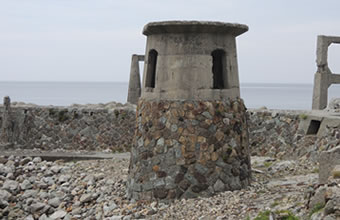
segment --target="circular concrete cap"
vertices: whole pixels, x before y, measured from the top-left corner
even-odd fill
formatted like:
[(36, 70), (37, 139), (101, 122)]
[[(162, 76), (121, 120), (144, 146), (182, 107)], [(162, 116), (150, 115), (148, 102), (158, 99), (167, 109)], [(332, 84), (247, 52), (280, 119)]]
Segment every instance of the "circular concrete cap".
[(235, 36), (235, 37), (249, 30), (247, 25), (233, 23), (229, 23), (210, 21), (163, 21), (161, 22), (152, 22), (145, 25), (143, 30), (143, 34), (147, 36), (155, 34), (176, 33), (218, 33), (229, 34)]

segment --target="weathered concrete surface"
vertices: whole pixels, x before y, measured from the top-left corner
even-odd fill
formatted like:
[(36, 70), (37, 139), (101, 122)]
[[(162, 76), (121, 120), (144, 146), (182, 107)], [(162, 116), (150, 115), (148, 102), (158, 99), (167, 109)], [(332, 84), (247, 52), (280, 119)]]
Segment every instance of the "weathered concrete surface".
[[(181, 21), (152, 22), (145, 26), (143, 32), (147, 37), (146, 54), (143, 78), (142, 97), (147, 100), (190, 100), (194, 99), (211, 100), (220, 100), (225, 97), (230, 98), (235, 98), (240, 97), (237, 58), (235, 37), (247, 31), (248, 27), (245, 25), (215, 22)], [(214, 79), (213, 73), (214, 63), (212, 53), (217, 50), (225, 53), (221, 59), (223, 76), (221, 80), (223, 85), (222, 89), (213, 89)], [(150, 71), (155, 66), (155, 82), (153, 86), (148, 86)], [(153, 66), (153, 57), (150, 55), (152, 51), (157, 53), (156, 62)]]
[(330, 176), (332, 171), (336, 165), (340, 165), (340, 146), (328, 151), (322, 152), (319, 159), (319, 183), (321, 184), (325, 184)]
[(315, 74), (314, 79), (313, 100), (312, 109), (323, 109), (327, 107), (328, 95), (328, 89), (331, 84), (340, 84), (340, 74), (333, 74), (329, 68), (327, 59), (328, 55), (328, 47), (333, 43), (340, 44), (340, 37), (327, 36), (319, 35), (317, 39), (317, 57), (316, 61), (317, 65), (317, 71)]
[(134, 104), (138, 104), (138, 100), (141, 94), (141, 87), (140, 76), (139, 63), (140, 61), (144, 61), (144, 56), (142, 55), (138, 55), (134, 54), (133, 56), (132, 54), (131, 65), (130, 73), (129, 84), (128, 93), (127, 102)]
[(148, 36), (154, 34), (177, 33), (193, 33), (191, 32), (200, 33), (212, 33), (225, 34), (229, 34), (233, 36), (237, 36), (243, 34), (248, 30), (248, 26), (243, 24), (231, 23), (220, 22), (212, 21), (164, 21), (162, 22), (151, 22), (146, 25), (143, 30), (143, 34)]

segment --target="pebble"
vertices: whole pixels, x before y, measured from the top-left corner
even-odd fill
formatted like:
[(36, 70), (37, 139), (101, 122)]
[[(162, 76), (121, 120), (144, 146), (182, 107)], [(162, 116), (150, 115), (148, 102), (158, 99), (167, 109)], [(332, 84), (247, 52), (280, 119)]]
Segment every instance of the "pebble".
[(11, 192), (15, 191), (18, 187), (19, 185), (19, 183), (13, 180), (11, 180), (7, 179), (4, 183), (2, 188), (7, 190)]
[(61, 170), (61, 167), (57, 166), (52, 166), (50, 170), (55, 174), (60, 172), (59, 171)]
[(29, 182), (31, 181), (25, 180), (20, 184), (20, 188), (23, 190), (30, 189), (32, 188), (32, 184)]
[(42, 160), (42, 158), (40, 157), (36, 157), (31, 161), (35, 163), (40, 163)]
[[(54, 198), (53, 198), (49, 200), (48, 199), (48, 204), (55, 208), (56, 208), (60, 205), (61, 201), (60, 198), (56, 197)], [(40, 197), (42, 197), (41, 195)]]
[(11, 194), (5, 190), (0, 190), (0, 200), (3, 201), (8, 201), (8, 200), (11, 196)]
[(44, 208), (45, 206), (45, 204), (41, 202), (37, 202), (39, 203), (35, 203), (30, 206), (30, 208), (32, 212), (33, 213), (38, 211)]
[(55, 212), (49, 217), (54, 220), (54, 219), (58, 219), (62, 218), (66, 216), (67, 212), (63, 210), (59, 210)]
[(85, 194), (81, 196), (80, 201), (81, 203), (85, 203), (91, 201), (93, 198), (91, 194)]

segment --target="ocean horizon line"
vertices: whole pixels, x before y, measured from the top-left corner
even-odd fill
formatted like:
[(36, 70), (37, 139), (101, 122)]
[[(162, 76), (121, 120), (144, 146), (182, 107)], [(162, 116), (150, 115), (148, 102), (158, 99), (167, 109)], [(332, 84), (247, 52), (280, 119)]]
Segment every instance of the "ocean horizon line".
[[(128, 82), (112, 82), (108, 81), (104, 82), (72, 81), (63, 82), (57, 81), (0, 81), (0, 97), (9, 96), (13, 102), (33, 103), (39, 105), (68, 106), (74, 104), (92, 104), (114, 102), (127, 103)], [(313, 84), (301, 83), (260, 83), (241, 83), (240, 86), (241, 97), (248, 108), (258, 108), (264, 106), (271, 109), (304, 110), (311, 109), (312, 104)], [(332, 85), (329, 89), (329, 99), (339, 97), (340, 91), (340, 86)]]
[[(0, 83), (130, 83), (127, 81), (49, 81), (41, 80), (43, 81), (38, 80), (34, 80), (30, 81), (26, 80), (0, 80)], [(269, 85), (267, 84), (274, 85), (313, 85), (313, 83), (305, 83), (287, 82), (240, 82), (240, 85), (251, 84), (262, 84)]]

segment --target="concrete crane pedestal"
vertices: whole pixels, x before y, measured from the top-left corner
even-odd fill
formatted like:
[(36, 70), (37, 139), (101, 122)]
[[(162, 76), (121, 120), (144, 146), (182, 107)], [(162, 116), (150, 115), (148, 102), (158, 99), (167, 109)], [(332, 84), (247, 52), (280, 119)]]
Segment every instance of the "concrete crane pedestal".
[(179, 21), (152, 22), (145, 26), (143, 32), (147, 37), (146, 53), (141, 96), (137, 106), (137, 117), (136, 132), (132, 148), (127, 187), (129, 198), (137, 200), (156, 200), (169, 201), (179, 198), (191, 198), (201, 196), (211, 196), (218, 192), (241, 189), (250, 184), (251, 174), (248, 133), (246, 118), (246, 109), (240, 97), (236, 50), (236, 37), (249, 29), (246, 25), (217, 22)]

